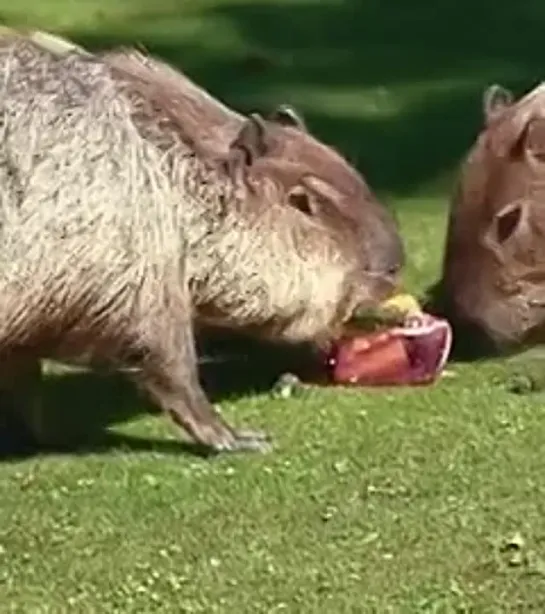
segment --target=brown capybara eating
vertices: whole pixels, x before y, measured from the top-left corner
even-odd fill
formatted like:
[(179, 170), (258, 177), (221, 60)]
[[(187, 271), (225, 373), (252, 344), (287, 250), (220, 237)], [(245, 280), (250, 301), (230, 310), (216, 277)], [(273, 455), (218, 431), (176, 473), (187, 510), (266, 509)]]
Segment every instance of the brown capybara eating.
[[(130, 376), (193, 440), (212, 451), (265, 450), (271, 446), (267, 434), (233, 428), (213, 408), (199, 384), (193, 332), (195, 323), (211, 323), (288, 343), (333, 337), (359, 306), (373, 305), (393, 294), (404, 251), (394, 220), (375, 198), (360, 174), (332, 149), (311, 136), (295, 112), (283, 109), (273, 118), (238, 115), (186, 83), (187, 79), (159, 62), (127, 49), (112, 59), (75, 50), (59, 54), (23, 34), (5, 31), (0, 40), (2, 142), (0, 148), (0, 381), (2, 402), (27, 416), (35, 415), (41, 359), (78, 360), (135, 367)], [(37, 438), (45, 438), (31, 416)]]
[(484, 125), (463, 164), (451, 205), (441, 284), (446, 313), (456, 322), (480, 330), (498, 351), (505, 351), (545, 340), (545, 85), (539, 85), (517, 101), (509, 91), (498, 85), (492, 85), (484, 93)]

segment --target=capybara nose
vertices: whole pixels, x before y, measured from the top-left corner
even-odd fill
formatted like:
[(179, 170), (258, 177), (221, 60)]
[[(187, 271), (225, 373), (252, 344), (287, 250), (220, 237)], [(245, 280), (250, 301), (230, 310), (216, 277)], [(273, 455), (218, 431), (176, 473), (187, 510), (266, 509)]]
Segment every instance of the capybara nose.
[(370, 273), (392, 280), (395, 283), (403, 268), (405, 263), (405, 249), (402, 240), (397, 232), (394, 231), (389, 233), (383, 232), (382, 236), (374, 235), (370, 243), (366, 247), (366, 252), (365, 257), (368, 263), (368, 269)]

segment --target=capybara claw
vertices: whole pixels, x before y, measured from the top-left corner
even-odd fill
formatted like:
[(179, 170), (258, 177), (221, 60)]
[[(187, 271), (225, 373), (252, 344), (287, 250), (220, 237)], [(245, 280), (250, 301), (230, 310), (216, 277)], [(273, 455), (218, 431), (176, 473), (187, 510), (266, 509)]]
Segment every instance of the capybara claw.
[(231, 431), (229, 437), (223, 438), (216, 441), (212, 442), (210, 446), (215, 453), (236, 452), (258, 452), (265, 453), (271, 451), (273, 447), (270, 438), (268, 434), (260, 431), (243, 430)]

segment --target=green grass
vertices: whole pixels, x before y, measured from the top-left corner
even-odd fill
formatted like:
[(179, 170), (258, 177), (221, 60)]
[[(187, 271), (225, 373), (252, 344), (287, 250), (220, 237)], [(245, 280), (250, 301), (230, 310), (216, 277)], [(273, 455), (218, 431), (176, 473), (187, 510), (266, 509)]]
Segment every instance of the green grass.
[[(516, 396), (504, 389), (504, 362), (451, 363), (451, 375), (430, 388), (374, 391), (315, 390), (288, 400), (271, 399), (250, 375), (237, 393), (214, 392), (232, 422), (266, 428), (275, 438), (277, 451), (267, 456), (239, 456), (202, 460), (183, 453), (167, 420), (149, 413), (130, 387), (119, 380), (77, 375), (51, 378), (48, 400), (82, 437), (67, 453), (7, 456), (0, 467), (0, 611), (19, 613), (297, 613), (520, 613), (545, 611), (545, 488), (542, 443), (545, 439), (545, 408), (542, 395)], [(514, 3), (435, 0), (298, 1), (202, 0), (182, 3), (171, 0), (41, 0), (2, 1), (0, 11), (6, 23), (52, 29), (93, 47), (136, 41), (184, 68), (189, 74), (231, 104), (245, 110), (271, 108), (278, 102), (293, 102), (303, 111), (314, 133), (338, 147), (365, 172), (371, 184), (397, 213), (408, 250), (407, 285), (419, 293), (435, 280), (440, 266), (448, 194), (456, 164), (479, 127), (483, 86), (497, 80), (522, 92), (543, 77), (545, 10), (542, 0)], [(243, 365), (223, 377), (245, 381)]]

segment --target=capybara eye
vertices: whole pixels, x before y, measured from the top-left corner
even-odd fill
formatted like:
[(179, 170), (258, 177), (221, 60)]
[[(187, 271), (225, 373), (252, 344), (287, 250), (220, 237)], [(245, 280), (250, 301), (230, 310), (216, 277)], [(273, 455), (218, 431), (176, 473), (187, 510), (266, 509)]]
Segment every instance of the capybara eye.
[(387, 269), (387, 273), (392, 276), (393, 276), (397, 275), (400, 271), (401, 267), (401, 263), (397, 263), (392, 265)]
[(289, 198), (289, 204), (303, 213), (307, 215), (312, 215), (312, 210), (309, 197), (307, 193), (302, 191), (300, 191), (290, 193)]

